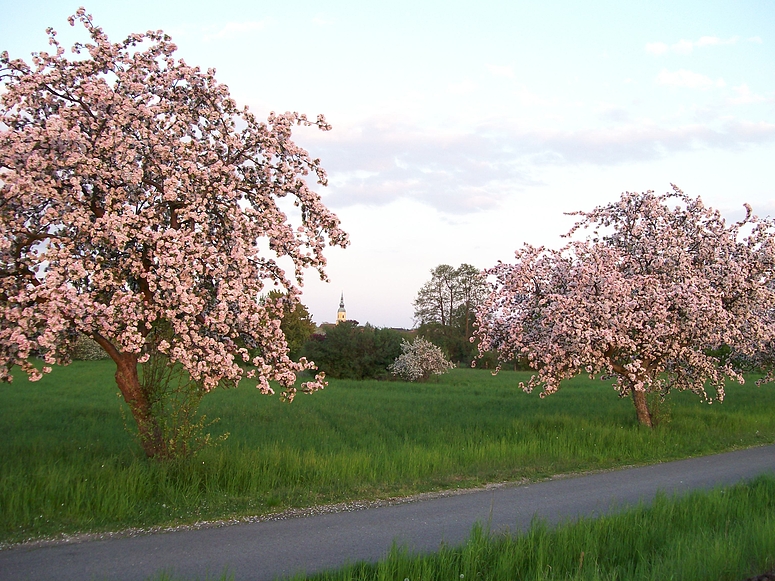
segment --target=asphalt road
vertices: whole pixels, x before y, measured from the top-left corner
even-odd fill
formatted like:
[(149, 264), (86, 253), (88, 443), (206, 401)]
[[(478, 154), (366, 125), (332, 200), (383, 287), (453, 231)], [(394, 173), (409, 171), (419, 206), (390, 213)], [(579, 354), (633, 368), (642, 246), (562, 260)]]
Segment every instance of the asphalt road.
[(443, 542), (453, 545), (464, 543), (476, 521), (490, 524), (492, 531), (526, 529), (535, 514), (551, 523), (583, 516), (593, 516), (652, 499), (658, 490), (671, 494), (729, 484), (767, 472), (775, 474), (775, 444), (740, 451), (649, 466), (564, 478), (519, 486), (502, 486), (425, 500), (359, 510), (209, 528), (38, 547), (18, 546), (0, 552), (0, 580), (54, 580), (63, 581), (104, 580), (141, 581), (167, 570), (180, 579), (203, 579), (228, 571), (237, 580), (270, 580), (304, 571), (312, 573), (360, 560), (376, 560), (386, 555), (394, 541), (414, 551), (433, 552)]

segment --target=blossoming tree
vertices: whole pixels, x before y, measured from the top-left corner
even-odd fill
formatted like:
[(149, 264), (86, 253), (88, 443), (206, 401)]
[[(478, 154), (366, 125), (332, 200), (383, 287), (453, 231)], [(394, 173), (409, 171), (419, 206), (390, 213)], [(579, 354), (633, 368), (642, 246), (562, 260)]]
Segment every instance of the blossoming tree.
[[(82, 23), (91, 40), (73, 47), (74, 56), (68, 59), (52, 28), (47, 31), (52, 52), (34, 53), (31, 64), (0, 54), (0, 77), (5, 86), (0, 108), (0, 380), (11, 381), (10, 368), (18, 364), (33, 381), (42, 375), (29, 359), (35, 354), (45, 360), (44, 374), (55, 364), (68, 364), (75, 341), (81, 333), (94, 338), (117, 364), (116, 381), (136, 420), (147, 456), (165, 454), (137, 369), (153, 354), (162, 354), (209, 390), (220, 384), (233, 385), (245, 376), (255, 378), (261, 392), (272, 393), (269, 380), (278, 380), (287, 399), (293, 399), (296, 373), (312, 365), (290, 360), (279, 317), (286, 301), (298, 301), (304, 268), (314, 268), (325, 279), (323, 252), (326, 242), (344, 247), (348, 240), (337, 219), (306, 184), (308, 175), (324, 186), (327, 178), (319, 162), (292, 141), (291, 130), (298, 125), (330, 129), (322, 115), (313, 121), (298, 113), (270, 114), (266, 124), (235, 104), (212, 70), (203, 72), (172, 56), (177, 47), (161, 31), (134, 35), (114, 44), (81, 8), (69, 21)], [(258, 301), (266, 287), (284, 289), (280, 300)], [(301, 388), (309, 393), (323, 386), (320, 376)]]
[(401, 346), (402, 352), (388, 368), (390, 372), (410, 382), (427, 380), (432, 375), (441, 375), (454, 368), (454, 364), (447, 360), (441, 348), (421, 337), (417, 337), (413, 342), (403, 340)]
[[(670, 389), (690, 390), (710, 402), (723, 400), (726, 379), (743, 382), (739, 360), (760, 357), (775, 337), (775, 323), (771, 317), (775, 308), (775, 225), (771, 219), (758, 219), (746, 204), (747, 216), (740, 222), (728, 225), (719, 213), (675, 188), (665, 195), (624, 193), (619, 201), (585, 212), (573, 213), (581, 218), (568, 235), (583, 231), (592, 233), (586, 240), (574, 240), (558, 251), (528, 245), (517, 251), (515, 264), (499, 264), (487, 272), (494, 280), (491, 294), (477, 314), (481, 353), (495, 349), (502, 361), (525, 355), (536, 373), (521, 387), (528, 392), (542, 385), (541, 397), (556, 392), (562, 381), (583, 373), (616, 377), (615, 387), (622, 396), (632, 396), (639, 422), (650, 427), (653, 423), (646, 394), (653, 391), (665, 396)], [(715, 390), (715, 397), (705, 391), (706, 382)]]

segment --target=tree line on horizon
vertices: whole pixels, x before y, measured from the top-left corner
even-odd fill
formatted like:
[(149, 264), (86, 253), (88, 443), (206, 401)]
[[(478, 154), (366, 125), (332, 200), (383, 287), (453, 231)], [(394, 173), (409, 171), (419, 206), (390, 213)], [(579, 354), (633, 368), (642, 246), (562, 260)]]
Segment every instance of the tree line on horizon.
[[(285, 313), (281, 326), (288, 340), (292, 358), (303, 356), (310, 360), (329, 377), (349, 379), (386, 379), (394, 377), (387, 368), (401, 355), (401, 343), (419, 337), (440, 348), (447, 359), (459, 367), (470, 367), (478, 356), (483, 360), (477, 364), (482, 367), (495, 367), (495, 354), (479, 354), (477, 340), (472, 341), (477, 310), (486, 298), (489, 288), (481, 270), (465, 262), (456, 268), (444, 263), (430, 270), (431, 277), (418, 291), (413, 303), (415, 328), (410, 330), (376, 327), (368, 323), (361, 325), (356, 319), (317, 327), (305, 306), (299, 302), (294, 312)], [(525, 365), (515, 364), (520, 369)]]

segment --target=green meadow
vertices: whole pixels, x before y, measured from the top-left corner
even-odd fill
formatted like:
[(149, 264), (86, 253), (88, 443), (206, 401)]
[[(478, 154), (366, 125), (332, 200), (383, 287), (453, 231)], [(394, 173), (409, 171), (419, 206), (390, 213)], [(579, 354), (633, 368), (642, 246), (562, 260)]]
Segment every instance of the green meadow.
[(218, 390), (204, 398), (202, 413), (221, 420), (210, 428), (213, 435), (229, 432), (227, 440), (187, 460), (164, 464), (146, 460), (126, 426), (133, 423), (113, 381), (114, 365), (109, 361), (73, 363), (32, 384), (19, 376), (13, 384), (0, 385), (0, 467), (0, 542), (11, 543), (66, 534), (192, 523), (197, 521), (234, 518), (357, 499), (375, 499), (510, 480), (535, 480), (558, 474), (651, 463), (775, 442), (775, 386), (730, 385), (725, 403), (704, 404), (693, 394), (672, 393), (662, 411), (665, 421), (652, 431), (637, 425), (632, 401), (619, 399), (609, 382), (577, 378), (552, 397), (522, 394), (517, 383), (528, 374), (505, 371), (494, 377), (485, 370), (457, 369), (429, 384), (332, 380), (326, 390), (285, 404), (246, 385), (232, 390)]

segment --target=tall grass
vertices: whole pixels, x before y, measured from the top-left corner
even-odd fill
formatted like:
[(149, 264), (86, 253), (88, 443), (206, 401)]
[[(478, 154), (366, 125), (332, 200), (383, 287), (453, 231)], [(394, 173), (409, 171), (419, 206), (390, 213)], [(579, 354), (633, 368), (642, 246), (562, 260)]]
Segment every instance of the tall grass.
[(670, 401), (672, 420), (651, 431), (638, 426), (631, 401), (619, 399), (608, 384), (580, 378), (547, 400), (521, 393), (516, 386), (524, 374), (503, 372), (495, 378), (483, 370), (455, 370), (435, 383), (414, 385), (400, 382), (333, 381), (325, 391), (284, 404), (249, 387), (214, 392), (203, 400), (202, 412), (222, 419), (214, 428), (231, 434), (226, 442), (185, 461), (163, 464), (146, 460), (122, 423), (123, 402), (118, 398), (110, 361), (77, 362), (32, 385), (20, 377), (13, 385), (0, 385), (0, 471), (0, 541), (8, 542), (67, 533), (172, 524), (237, 517), (358, 498), (378, 498), (506, 480), (537, 479), (554, 474), (664, 461), (775, 441), (775, 391), (770, 386), (731, 386), (725, 404), (702, 405), (692, 394), (676, 394)]
[(394, 547), (388, 557), (375, 564), (362, 563), (314, 576), (294, 578), (318, 581), (469, 580), (485, 579), (489, 581), (576, 580), (625, 580), (740, 581), (747, 577), (760, 574), (775, 567), (775, 477), (760, 477), (753, 482), (676, 499), (658, 495), (652, 505), (594, 519), (586, 519), (552, 528), (539, 521), (534, 522), (526, 533), (515, 536), (490, 536), (481, 525), (475, 527), (467, 543), (458, 548), (443, 548), (437, 553), (426, 555), (412, 555), (400, 547)]

